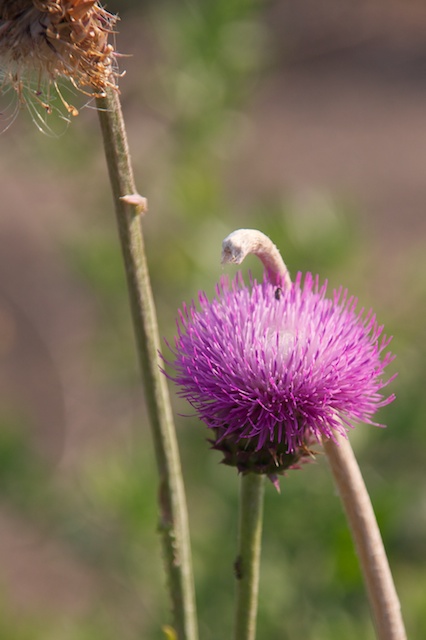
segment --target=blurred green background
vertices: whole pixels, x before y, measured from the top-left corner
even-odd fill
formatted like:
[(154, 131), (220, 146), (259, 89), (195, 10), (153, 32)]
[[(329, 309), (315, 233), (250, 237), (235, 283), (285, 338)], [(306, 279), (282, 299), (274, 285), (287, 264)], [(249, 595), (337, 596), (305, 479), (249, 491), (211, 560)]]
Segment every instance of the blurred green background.
[[(107, 4), (122, 17), (116, 42), (120, 57), (122, 99), (139, 191), (150, 201), (143, 223), (161, 334), (172, 341), (177, 308), (204, 288), (210, 295), (223, 270), (219, 263), (221, 240), (236, 227), (256, 227), (269, 234), (281, 250), (291, 272), (310, 270), (358, 295), (361, 306), (373, 307), (393, 339), (396, 402), (380, 412), (386, 430), (360, 425), (351, 435), (383, 534), (411, 639), (426, 638), (426, 504), (424, 486), (425, 453), (426, 307), (425, 233), (426, 101), (426, 9), (422, 2), (392, 2), (210, 0), (139, 2), (129, 0)], [(157, 476), (136, 361), (124, 279), (96, 113), (83, 97), (73, 96), (81, 114), (67, 126), (54, 115), (49, 122), (56, 135), (40, 133), (24, 109), (0, 141), (0, 640), (158, 640), (170, 619), (156, 519)], [(356, 557), (327, 466), (321, 454), (317, 461), (281, 480), (281, 496), (267, 486), (258, 628), (258, 640), (373, 640), (374, 634)], [(206, 429), (193, 418), (176, 419), (189, 505), (201, 639), (231, 638), (234, 594), (233, 564), (236, 546), (238, 480), (234, 471), (218, 464), (220, 456), (208, 450)], [(189, 412), (171, 388), (176, 414)], [(255, 259), (243, 266), (261, 275)]]

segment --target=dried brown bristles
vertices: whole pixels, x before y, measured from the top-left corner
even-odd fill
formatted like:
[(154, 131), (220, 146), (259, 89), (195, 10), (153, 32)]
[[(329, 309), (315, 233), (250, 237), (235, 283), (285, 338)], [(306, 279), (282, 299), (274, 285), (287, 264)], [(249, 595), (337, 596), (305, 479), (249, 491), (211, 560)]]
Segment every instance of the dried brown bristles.
[[(115, 55), (113, 46), (108, 43), (108, 37), (112, 32), (117, 18), (102, 8), (96, 0), (0, 0), (0, 62), (4, 78), (3, 85), (9, 84), (13, 86), (23, 102), (23, 90), (27, 76), (35, 78), (39, 85), (46, 81), (55, 85), (59, 77), (67, 77), (77, 89), (90, 95), (101, 96), (107, 87), (116, 87)], [(69, 113), (76, 115), (77, 110), (61, 98)], [(49, 104), (41, 103), (48, 113)], [(35, 95), (39, 95), (40, 91), (34, 90)]]

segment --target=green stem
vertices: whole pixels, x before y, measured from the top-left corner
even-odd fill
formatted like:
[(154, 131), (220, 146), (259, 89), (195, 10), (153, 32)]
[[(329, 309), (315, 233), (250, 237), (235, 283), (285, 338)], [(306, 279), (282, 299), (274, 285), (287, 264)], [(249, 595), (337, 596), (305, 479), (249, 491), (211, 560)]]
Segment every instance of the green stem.
[(127, 139), (118, 92), (107, 88), (105, 97), (96, 99), (116, 213), (117, 222), (127, 280), (131, 310), (145, 392), (145, 396), (152, 429), (160, 482), (159, 502), (160, 514), (160, 529), (162, 536), (176, 631), (179, 640), (198, 640), (196, 617), (195, 600), (186, 502), (175, 430), (166, 381), (159, 369), (158, 357), (159, 343), (158, 326), (145, 253), (140, 216), (140, 205), (120, 200), (124, 196), (136, 193)]
[(234, 640), (255, 640), (256, 626), (259, 574), (262, 528), (263, 502), (265, 477), (261, 474), (249, 473), (241, 476), (240, 507), (238, 553), (235, 565), (235, 571), (237, 582), (237, 601)]

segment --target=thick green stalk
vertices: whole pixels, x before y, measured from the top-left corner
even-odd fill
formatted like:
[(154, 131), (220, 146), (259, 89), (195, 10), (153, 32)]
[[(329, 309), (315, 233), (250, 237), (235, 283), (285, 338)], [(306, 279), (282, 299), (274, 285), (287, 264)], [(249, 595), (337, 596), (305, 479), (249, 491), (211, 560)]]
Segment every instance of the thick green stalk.
[(260, 561), (262, 526), (264, 487), (265, 479), (264, 475), (252, 473), (241, 475), (240, 506), (238, 552), (234, 567), (237, 583), (237, 601), (234, 640), (254, 640), (256, 635), (256, 625)]
[(123, 196), (136, 194), (133, 173), (119, 97), (116, 91), (107, 88), (105, 97), (96, 99), (114, 201), (119, 234), (127, 279), (131, 310), (144, 386), (146, 402), (152, 429), (160, 481), (159, 503), (160, 513), (160, 524), (173, 609), (175, 629), (179, 640), (196, 640), (198, 636), (196, 618), (195, 602), (186, 501), (176, 436), (166, 381), (158, 366), (159, 335), (155, 308), (151, 289), (143, 239), (138, 198), (123, 200)]

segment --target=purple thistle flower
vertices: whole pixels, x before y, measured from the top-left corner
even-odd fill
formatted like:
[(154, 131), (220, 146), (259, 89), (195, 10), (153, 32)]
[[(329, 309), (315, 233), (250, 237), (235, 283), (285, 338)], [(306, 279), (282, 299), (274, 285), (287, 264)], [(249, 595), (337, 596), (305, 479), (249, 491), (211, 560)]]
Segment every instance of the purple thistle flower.
[(199, 294), (199, 310), (194, 303), (179, 312), (178, 333), (172, 351), (176, 359), (170, 364), (174, 372), (167, 376), (179, 386), (178, 395), (187, 399), (201, 419), (215, 434), (214, 447), (225, 452), (224, 462), (238, 467), (240, 471), (255, 471), (272, 475), (294, 465), (299, 459), (310, 455), (309, 445), (325, 437), (335, 440), (337, 433), (344, 434), (357, 420), (379, 426), (372, 418), (376, 410), (392, 401), (395, 395), (385, 397), (379, 391), (389, 383), (383, 379), (384, 368), (395, 358), (386, 349), (390, 342), (372, 312), (356, 311), (357, 300), (342, 289), (334, 292), (331, 299), (325, 297), (327, 284), (319, 285), (319, 280), (308, 273), (303, 280), (300, 273), (290, 287), (284, 279), (278, 285), (265, 280), (261, 285), (255, 281), (246, 286), (240, 273), (231, 283), (223, 276), (216, 290), (218, 296), (210, 302), (204, 293)]

